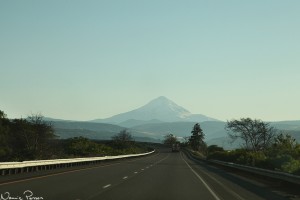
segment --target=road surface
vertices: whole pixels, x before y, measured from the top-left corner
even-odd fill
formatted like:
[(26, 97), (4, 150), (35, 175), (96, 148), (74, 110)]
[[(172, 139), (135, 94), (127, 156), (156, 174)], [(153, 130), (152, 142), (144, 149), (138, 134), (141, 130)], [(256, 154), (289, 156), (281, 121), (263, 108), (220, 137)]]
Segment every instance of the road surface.
[[(94, 166), (84, 169), (73, 169), (73, 171), (68, 171), (17, 180), (11, 180), (0, 183), (0, 199), (48, 199), (53, 200), (57, 199), (72, 200), (93, 200), (97, 199), (110, 200), (165, 200), (169, 199), (176, 200), (222, 200), (271, 199), (273, 200), (286, 199), (265, 186), (214, 167), (194, 161), (182, 152), (173, 153), (168, 150), (161, 150), (153, 155), (144, 157), (125, 160)], [(17, 177), (18, 175), (11, 175)]]

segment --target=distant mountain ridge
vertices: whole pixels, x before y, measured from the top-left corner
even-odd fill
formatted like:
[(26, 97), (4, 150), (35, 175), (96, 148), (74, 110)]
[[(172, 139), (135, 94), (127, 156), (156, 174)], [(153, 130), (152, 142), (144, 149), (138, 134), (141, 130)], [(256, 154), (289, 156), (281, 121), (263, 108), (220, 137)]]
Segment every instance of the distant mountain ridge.
[[(127, 129), (132, 135), (136, 141), (151, 142), (160, 143), (163, 139), (165, 135), (171, 133), (182, 139), (187, 136), (191, 136), (191, 131), (195, 123), (196, 122), (171, 122), (149, 121), (153, 123), (143, 124), (144, 121), (128, 121), (132, 125), (137, 123), (143, 123), (128, 128), (124, 126), (110, 124), (76, 121), (59, 121), (55, 120), (51, 120), (55, 130), (55, 134), (61, 139), (82, 136), (92, 139), (103, 140), (110, 140), (112, 136), (118, 134), (122, 130)], [(225, 131), (226, 122), (218, 121), (207, 121), (199, 123), (205, 135), (205, 141), (209, 145), (215, 144), (223, 147), (226, 149), (230, 149), (239, 148), (241, 143), (239, 141), (231, 143), (226, 130)], [(280, 130), (291, 135), (300, 143), (300, 121), (285, 121), (283, 122), (270, 122), (271, 125)]]
[(150, 124), (163, 123), (162, 121), (154, 119), (152, 120), (147, 121), (141, 120), (140, 120), (131, 119), (127, 120), (118, 124), (119, 126), (123, 126), (124, 127), (129, 128), (137, 126), (146, 124)]
[[(73, 137), (83, 136), (91, 139), (106, 140), (110, 140), (113, 135), (115, 135), (126, 128), (121, 126), (101, 123), (83, 122), (59, 121), (52, 121), (55, 130), (55, 134), (59, 136), (59, 138), (64, 139), (68, 138)], [(164, 136), (171, 133), (182, 139), (187, 136), (191, 136), (191, 131), (194, 125), (194, 122), (165, 122), (161, 123), (144, 124), (135, 126), (127, 129), (133, 136), (136, 141), (153, 142), (160, 142), (163, 140)], [(201, 128), (202, 128), (205, 135), (205, 141), (209, 145), (215, 144), (223, 147), (226, 149), (232, 149), (240, 147), (241, 142), (237, 141), (238, 142), (231, 143), (226, 130), (225, 129), (226, 122), (216, 121), (206, 121), (200, 123)], [(275, 125), (275, 127), (282, 131), (291, 135), (300, 143), (300, 121), (292, 121), (294, 122), (285, 123), (275, 122), (271, 123), (271, 126)]]
[[(54, 121), (56, 120), (52, 121), (51, 122), (55, 131), (55, 133), (59, 138), (60, 139), (65, 139), (69, 138), (82, 136), (90, 139), (103, 140), (110, 140), (113, 136), (117, 134), (122, 130), (126, 129), (127, 128), (123, 127), (117, 125), (101, 123), (96, 123), (80, 121)], [(135, 141), (150, 142), (159, 143), (161, 142), (159, 138), (154, 134), (136, 130), (130, 129), (128, 129), (132, 135)]]
[[(164, 136), (171, 133), (183, 140), (186, 137), (191, 135), (191, 131), (195, 123), (199, 123), (205, 135), (205, 141), (209, 145), (215, 144), (223, 147), (226, 149), (232, 149), (240, 147), (241, 141), (231, 143), (230, 139), (226, 130), (225, 131), (226, 122), (221, 121), (201, 114), (192, 114), (186, 109), (178, 105), (165, 97), (161, 96), (151, 101), (145, 105), (134, 110), (116, 115), (109, 118), (82, 122), (78, 121), (64, 120), (49, 118), (44, 119), (48, 121), (52, 121), (56, 134), (62, 139), (79, 136), (83, 136), (91, 139), (110, 140), (113, 135), (117, 134), (122, 130), (127, 129), (137, 141), (160, 142), (164, 139)], [(291, 134), (300, 143), (300, 120), (295, 120), (293, 121), (287, 121), (269, 122), (270, 125), (286, 133)]]
[[(200, 114), (192, 114), (186, 109), (178, 105), (164, 96), (161, 96), (151, 101), (145, 105), (137, 109), (123, 113), (115, 115), (109, 118), (92, 120), (92, 122), (99, 122), (106, 123), (121, 124), (127, 122), (131, 120), (135, 120), (135, 122), (140, 121), (144, 121), (146, 124), (154, 120), (164, 122), (178, 122), (183, 121), (192, 122), (215, 121), (219, 121), (219, 120)], [(139, 123), (133, 124), (131, 125), (138, 125)]]

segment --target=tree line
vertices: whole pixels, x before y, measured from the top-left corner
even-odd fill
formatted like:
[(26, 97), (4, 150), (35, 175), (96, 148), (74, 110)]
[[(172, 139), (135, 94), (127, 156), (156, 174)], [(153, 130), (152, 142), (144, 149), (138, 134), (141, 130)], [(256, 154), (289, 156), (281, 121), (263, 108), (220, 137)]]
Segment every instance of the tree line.
[(227, 121), (226, 127), (225, 127), (232, 142), (239, 140), (241, 143), (241, 148), (230, 151), (226, 151), (222, 148), (218, 147), (215, 145), (208, 147), (207, 152), (207, 159), (216, 159), (229, 162), (263, 168), (273, 170), (281, 171), (300, 175), (300, 144), (290, 135), (274, 128), (270, 124), (257, 119), (246, 118), (242, 118), (239, 120), (235, 120)]
[(5, 161), (30, 159), (43, 158), (49, 155), (50, 149), (50, 145), (49, 140), (55, 138), (54, 130), (51, 124), (44, 121), (42, 115), (38, 114), (29, 116), (27, 119), (17, 119), (9, 120), (4, 112), (0, 110), (0, 160)]
[[(193, 150), (197, 155), (207, 159), (212, 159), (257, 167), (273, 170), (276, 170), (300, 175), (300, 144), (290, 135), (274, 128), (270, 124), (257, 119), (246, 118), (242, 118), (239, 120), (233, 120), (227, 121), (225, 128), (227, 130), (228, 136), (231, 140), (231, 142), (235, 142), (237, 140), (241, 143), (241, 147), (237, 149), (229, 151), (224, 150), (223, 148), (216, 145), (212, 145), (208, 146), (204, 141), (205, 135), (199, 123), (196, 123), (193, 127), (190, 136), (185, 138), (186, 141), (182, 143), (182, 145)], [(177, 141), (176, 136), (170, 134), (165, 136), (164, 142), (167, 144), (173, 143)]]
[(25, 119), (8, 119), (5, 113), (0, 110), (0, 162), (11, 161), (36, 160), (45, 159), (52, 159), (88, 156), (94, 156), (115, 155), (137, 153), (141, 153), (148, 150), (146, 146), (136, 143), (128, 130), (123, 130), (119, 133), (113, 136), (110, 141), (93, 141), (83, 137), (77, 137), (64, 140), (60, 139), (55, 134), (54, 128), (50, 122), (44, 121), (42, 114), (33, 114)]
[[(191, 132), (191, 136), (189, 137), (185, 137), (186, 141), (185, 143), (181, 143), (181, 146), (187, 146), (193, 149), (193, 150), (201, 152), (201, 151), (205, 151), (206, 147), (207, 147), (205, 142), (204, 141), (205, 134), (203, 132), (202, 128), (201, 128), (199, 123), (196, 123), (193, 127), (192, 131)], [(180, 143), (177, 137), (174, 135), (170, 133), (170, 134), (165, 135), (163, 143), (169, 147), (176, 143)]]
[(228, 131), (228, 135), (232, 140), (233, 142), (238, 139), (242, 142), (241, 148), (230, 151), (225, 151), (221, 149), (215, 150), (217, 149), (212, 148), (208, 150), (208, 159), (215, 159), (247, 165), (291, 173), (300, 175), (300, 144), (290, 135), (274, 128), (270, 124), (257, 119), (246, 118), (242, 118), (239, 120), (232, 120), (227, 122), (226, 129)]

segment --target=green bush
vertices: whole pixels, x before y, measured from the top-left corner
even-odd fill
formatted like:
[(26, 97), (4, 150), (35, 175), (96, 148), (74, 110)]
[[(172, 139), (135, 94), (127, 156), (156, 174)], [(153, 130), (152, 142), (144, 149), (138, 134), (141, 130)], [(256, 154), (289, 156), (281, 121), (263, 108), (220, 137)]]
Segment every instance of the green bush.
[(283, 155), (279, 155), (275, 157), (267, 159), (266, 164), (267, 165), (269, 169), (275, 170), (282, 171), (287, 173), (300, 174), (300, 160), (295, 159), (290, 155), (285, 154)]
[(266, 157), (264, 153), (262, 152), (252, 152), (246, 151), (242, 149), (236, 149), (238, 150), (228, 151), (217, 151), (209, 154), (207, 158), (207, 159), (211, 159), (223, 161), (228, 162), (233, 162), (238, 164), (254, 166), (262, 167), (265, 165)]
[(252, 166), (262, 167), (263, 166), (266, 159), (266, 157), (264, 153), (262, 152), (244, 152), (240, 154), (240, 157), (235, 161), (239, 164), (247, 165)]
[(250, 151), (246, 149), (238, 149), (231, 151), (218, 151), (222, 149), (217, 149), (217, 146), (210, 146), (208, 149), (208, 154), (207, 159), (213, 159), (227, 162), (231, 162), (239, 164), (252, 166), (267, 169), (280, 171), (300, 175), (300, 144), (297, 143), (295, 139), (289, 135), (281, 134), (275, 138), (275, 142), (267, 149), (263, 151)]
[(292, 159), (291, 161), (283, 163), (281, 167), (281, 170), (284, 172), (290, 173), (294, 173), (299, 172), (300, 168), (300, 161), (298, 160)]
[(237, 149), (239, 150), (227, 151), (217, 151), (212, 153), (207, 156), (207, 159), (222, 160), (220, 161), (231, 162), (236, 162), (241, 156), (241, 155), (245, 154), (245, 151), (243, 150), (241, 150)]
[(210, 153), (207, 157), (207, 159), (218, 160), (224, 161), (228, 161), (227, 158), (227, 152), (212, 152), (214, 153)]
[(285, 155), (277, 155), (276, 157), (272, 157), (267, 159), (267, 163), (268, 163), (271, 169), (281, 171), (282, 167), (285, 163), (288, 163), (292, 161), (293, 160), (292, 156), (284, 154)]

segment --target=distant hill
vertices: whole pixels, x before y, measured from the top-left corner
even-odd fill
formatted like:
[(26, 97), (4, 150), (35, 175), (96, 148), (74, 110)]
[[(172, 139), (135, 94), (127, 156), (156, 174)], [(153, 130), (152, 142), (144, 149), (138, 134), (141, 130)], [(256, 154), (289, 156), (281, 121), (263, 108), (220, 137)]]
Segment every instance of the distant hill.
[[(162, 138), (164, 134), (165, 135), (171, 133), (177, 136), (181, 137), (190, 136), (194, 125), (195, 125), (195, 122), (171, 122), (167, 123), (168, 122), (164, 123), (146, 124), (133, 127), (131, 128), (135, 130), (150, 132), (153, 133)], [(201, 122), (200, 125), (203, 130), (204, 134), (205, 132), (205, 137), (208, 139), (225, 136), (227, 133), (224, 128), (226, 123), (225, 122), (217, 121), (209, 121), (205, 122)]]
[(120, 131), (125, 128), (123, 127), (117, 126), (117, 125), (102, 123), (82, 122), (84, 121), (79, 122), (69, 121), (52, 121), (52, 123), (55, 128), (66, 129), (76, 129), (81, 130), (102, 131), (115, 133)]
[(42, 118), (46, 121), (53, 121), (51, 122), (58, 121), (70, 121), (72, 120), (68, 120), (58, 119), (47, 117)]
[(120, 123), (117, 125), (124, 127), (130, 128), (136, 126), (147, 124), (163, 123), (161, 122), (163, 121), (153, 119), (153, 120), (146, 121), (142, 120), (130, 119), (128, 120)]
[(278, 129), (285, 130), (292, 130), (296, 131), (299, 130), (300, 132), (300, 120), (297, 120), (293, 121), (285, 121), (273, 122), (269, 123), (274, 127)]
[[(190, 121), (184, 121), (166, 122), (156, 119), (145, 120), (143, 119), (129, 119), (118, 124), (74, 121), (58, 120), (51, 118), (46, 118), (47, 120), (52, 121), (56, 134), (61, 138), (67, 138), (79, 136), (83, 136), (91, 139), (108, 140), (114, 135), (120, 132), (121, 130), (126, 129), (131, 132), (136, 141), (159, 142), (163, 140), (165, 135), (171, 133), (182, 139), (187, 136), (191, 136), (191, 130), (196, 122)], [(226, 130), (225, 131), (226, 122), (218, 121), (206, 121), (200, 122), (201, 127), (205, 135), (205, 140), (208, 145), (214, 144), (222, 146), (226, 149), (233, 149), (241, 146), (241, 142), (238, 141), (231, 143)], [(270, 125), (282, 131), (291, 135), (300, 143), (300, 120), (296, 121), (288, 121), (270, 122)], [(162, 105), (164, 108), (166, 104), (171, 104), (165, 109), (170, 110), (172, 107), (176, 114), (189, 112), (182, 108), (171, 102), (163, 97), (161, 97), (149, 103), (150, 104), (141, 110), (148, 110), (149, 112), (150, 107), (157, 108), (157, 105)], [(177, 119), (178, 115), (173, 115), (173, 119)], [(188, 118), (181, 118), (182, 120)]]
[(113, 136), (111, 135), (117, 134), (113, 132), (97, 131), (93, 131), (85, 129), (69, 129), (55, 128), (55, 134), (61, 139), (66, 139), (74, 137), (78, 137), (80, 136), (85, 137), (90, 139), (103, 140), (107, 140), (111, 138)]
[[(117, 134), (122, 130), (126, 129), (125, 127), (109, 124), (101, 123), (83, 122), (65, 121), (62, 120), (58, 121), (51, 121), (55, 131), (55, 133), (59, 138), (64, 139), (82, 136), (90, 139), (105, 140), (110, 140), (112, 136), (116, 135)], [(149, 142), (160, 143), (161, 141), (155, 136), (151, 133), (146, 133), (139, 131), (128, 129), (136, 141)]]
[(128, 127), (128, 125), (134, 125), (129, 123), (127, 125), (126, 122), (132, 122), (142, 121), (151, 123), (152, 120), (156, 120), (164, 122), (170, 122), (185, 121), (194, 122), (213, 121), (217, 121), (219, 120), (200, 114), (193, 114), (184, 108), (176, 104), (170, 100), (165, 97), (161, 96), (151, 101), (147, 104), (137, 109), (124, 113), (119, 114), (105, 119), (100, 119), (92, 120), (92, 122), (98, 122), (107, 123), (120, 124), (125, 123)]
[[(230, 149), (239, 148), (241, 145), (241, 141), (238, 140), (233, 143), (229, 139), (227, 131), (225, 130), (226, 122), (216, 121), (209, 121), (205, 122), (201, 122), (200, 125), (205, 135), (205, 140), (209, 146), (213, 144), (221, 146), (226, 149)], [(171, 133), (179, 137), (191, 136), (191, 131), (195, 123), (193, 122), (172, 122), (168, 123), (146, 124), (133, 127), (131, 128), (140, 131), (145, 131), (150, 133), (154, 133), (162, 139), (164, 135)], [(272, 122), (271, 125), (283, 132), (292, 135), (300, 144), (300, 127), (297, 125), (300, 125), (300, 121), (293, 121), (288, 123), (284, 122)]]

